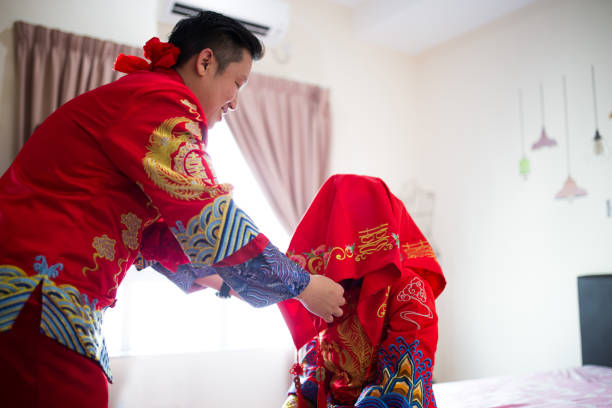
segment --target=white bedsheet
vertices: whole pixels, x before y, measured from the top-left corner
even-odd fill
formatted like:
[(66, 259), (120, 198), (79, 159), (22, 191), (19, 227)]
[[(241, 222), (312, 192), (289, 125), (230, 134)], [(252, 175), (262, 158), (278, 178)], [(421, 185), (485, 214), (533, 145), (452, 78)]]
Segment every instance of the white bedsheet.
[(584, 366), (579, 367), (529, 375), (510, 377), (501, 377), (443, 383), (437, 383), (433, 385), (434, 394), (439, 408), (516, 408), (555, 407), (608, 408), (612, 407), (612, 368), (597, 366)]

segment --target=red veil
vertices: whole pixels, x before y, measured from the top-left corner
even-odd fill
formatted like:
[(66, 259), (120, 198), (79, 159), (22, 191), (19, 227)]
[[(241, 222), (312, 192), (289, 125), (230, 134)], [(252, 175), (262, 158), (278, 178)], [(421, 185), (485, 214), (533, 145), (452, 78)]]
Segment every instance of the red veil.
[[(394, 282), (399, 282), (406, 273), (415, 273), (430, 285), (435, 299), (445, 287), (445, 279), (431, 247), (410, 216), (401, 201), (393, 195), (381, 179), (347, 174), (331, 176), (324, 184), (296, 229), (287, 253), (290, 258), (301, 265), (312, 274), (322, 274), (337, 282), (349, 279), (363, 279), (357, 303), (357, 317), (372, 345), (380, 344), (389, 298), (389, 291)], [(292, 335), (296, 348), (300, 348), (328, 326), (323, 320), (309, 313), (299, 301), (291, 299), (280, 303), (279, 307)]]

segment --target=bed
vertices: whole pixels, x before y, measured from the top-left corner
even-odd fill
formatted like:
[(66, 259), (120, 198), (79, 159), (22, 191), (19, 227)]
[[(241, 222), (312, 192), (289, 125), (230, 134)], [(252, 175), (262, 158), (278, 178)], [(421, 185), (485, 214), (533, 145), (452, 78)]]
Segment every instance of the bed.
[(612, 407), (612, 275), (592, 275), (578, 277), (578, 292), (583, 366), (527, 375), (490, 378), (434, 384), (433, 388), (439, 408), (486, 408), (589, 407), (599, 408)]

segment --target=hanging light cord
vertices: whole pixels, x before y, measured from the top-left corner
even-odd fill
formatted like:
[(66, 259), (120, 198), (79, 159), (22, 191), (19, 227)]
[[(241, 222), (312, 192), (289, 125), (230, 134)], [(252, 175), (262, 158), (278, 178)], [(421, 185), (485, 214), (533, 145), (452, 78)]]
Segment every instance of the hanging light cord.
[(597, 106), (596, 87), (596, 83), (594, 66), (592, 64), (591, 67), (592, 86), (593, 100), (594, 108), (595, 126), (597, 130), (598, 128), (598, 119), (597, 110), (598, 112)]
[(541, 109), (542, 125), (544, 128), (545, 124), (545, 115), (544, 100), (543, 87), (541, 82), (540, 84), (540, 99)]
[(569, 137), (568, 112), (567, 94), (566, 85), (566, 78), (564, 74), (562, 78), (563, 80), (563, 92), (564, 102), (565, 122), (566, 143), (567, 143), (566, 149), (567, 165), (568, 175), (572, 174), (570, 168)]

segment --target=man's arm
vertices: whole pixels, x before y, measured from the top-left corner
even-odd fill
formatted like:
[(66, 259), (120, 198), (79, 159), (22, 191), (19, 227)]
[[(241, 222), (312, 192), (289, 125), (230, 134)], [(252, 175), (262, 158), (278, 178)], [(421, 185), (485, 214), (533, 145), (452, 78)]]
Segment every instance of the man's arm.
[(176, 89), (144, 91), (131, 102), (123, 120), (114, 127), (101, 144), (107, 154), (123, 172), (139, 186), (154, 208), (159, 211), (160, 220), (143, 232), (141, 251), (148, 260), (156, 260), (173, 275), (166, 275), (184, 290), (190, 292), (199, 287), (196, 280), (216, 273), (244, 300), (256, 306), (263, 306), (298, 296), (309, 309), (329, 321), (341, 311), (339, 307), (343, 302), (341, 286), (320, 277), (311, 284), (309, 274), (277, 250), (257, 228), (251, 219), (235, 203), (231, 197), (231, 187), (218, 183), (206, 151), (202, 135), (206, 130), (201, 111), (187, 89), (177, 85)]

